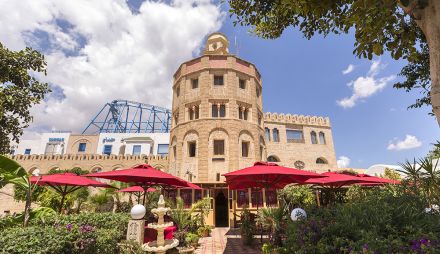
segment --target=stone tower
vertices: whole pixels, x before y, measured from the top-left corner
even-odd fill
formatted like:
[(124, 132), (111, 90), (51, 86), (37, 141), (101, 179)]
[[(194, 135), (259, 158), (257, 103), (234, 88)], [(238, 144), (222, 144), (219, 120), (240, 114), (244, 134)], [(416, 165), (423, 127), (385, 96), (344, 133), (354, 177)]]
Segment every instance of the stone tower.
[(169, 167), (170, 173), (193, 182), (202, 183), (219, 183), (224, 181), (222, 174), (251, 165), (255, 162), (266, 158), (263, 122), (262, 99), (262, 87), (260, 74), (254, 65), (233, 55), (229, 54), (227, 37), (220, 33), (213, 33), (208, 37), (203, 55), (182, 64), (174, 75), (172, 109), (173, 116), (170, 136)]

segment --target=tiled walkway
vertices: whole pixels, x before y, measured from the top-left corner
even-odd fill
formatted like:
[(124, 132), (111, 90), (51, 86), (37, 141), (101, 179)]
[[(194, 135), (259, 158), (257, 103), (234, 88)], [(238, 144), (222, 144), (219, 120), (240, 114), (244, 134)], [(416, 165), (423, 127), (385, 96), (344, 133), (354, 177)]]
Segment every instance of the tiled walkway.
[(241, 241), (241, 237), (238, 230), (231, 229), (227, 228), (217, 228), (213, 229), (210, 237), (203, 238), (199, 241), (200, 245), (195, 252), (197, 254), (245, 254), (261, 254), (259, 247), (255, 246), (255, 249), (248, 246), (243, 246)]

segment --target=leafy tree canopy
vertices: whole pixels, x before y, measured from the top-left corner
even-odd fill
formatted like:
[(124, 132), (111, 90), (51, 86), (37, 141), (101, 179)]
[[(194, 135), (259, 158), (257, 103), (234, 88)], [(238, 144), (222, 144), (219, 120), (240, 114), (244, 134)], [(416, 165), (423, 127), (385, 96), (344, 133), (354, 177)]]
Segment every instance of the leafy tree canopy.
[(273, 39), (279, 37), (286, 28), (291, 27), (298, 28), (308, 40), (316, 34), (322, 35), (354, 33), (355, 39), (353, 54), (359, 57), (372, 59), (374, 55), (381, 55), (387, 50), (395, 60), (402, 58), (408, 60), (408, 65), (403, 68), (399, 75), (407, 79), (403, 82), (396, 83), (394, 87), (408, 91), (415, 89), (420, 91), (422, 96), (408, 108), (418, 108), (424, 105), (433, 105), (433, 111), (440, 120), (440, 86), (439, 82), (440, 64), (439, 54), (440, 32), (440, 1), (434, 0), (334, 0), (330, 1), (310, 0), (293, 1), (289, 0), (229, 0), (231, 16), (236, 16), (235, 25), (251, 26), (255, 34), (262, 38)]
[(42, 83), (32, 76), (30, 72), (40, 72), (46, 74), (46, 63), (42, 54), (30, 48), (15, 52), (5, 48), (0, 42), (0, 154), (6, 154), (10, 152), (10, 144), (11, 140), (18, 142), (24, 128), (28, 127), (29, 123), (33, 120), (29, 110), (32, 106), (39, 103), (50, 90), (47, 83)]

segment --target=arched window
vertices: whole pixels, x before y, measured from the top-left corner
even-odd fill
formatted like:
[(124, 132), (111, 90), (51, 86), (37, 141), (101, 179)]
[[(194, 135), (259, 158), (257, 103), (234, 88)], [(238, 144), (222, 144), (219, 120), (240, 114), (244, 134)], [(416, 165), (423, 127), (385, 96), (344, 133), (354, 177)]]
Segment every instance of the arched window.
[(96, 167), (92, 169), (91, 172), (94, 173), (102, 172), (102, 168), (100, 167)]
[(326, 144), (325, 135), (323, 132), (319, 132), (319, 136), (320, 144)]
[(275, 142), (279, 142), (279, 132), (277, 128), (275, 128), (272, 130), (273, 134), (273, 141)]
[(279, 158), (278, 158), (275, 156), (272, 155), (267, 158), (267, 162), (279, 162), (280, 161)]
[(321, 157), (316, 159), (316, 164), (328, 164), (327, 160), (324, 158)]
[(265, 130), (265, 136), (268, 141), (272, 140), (270, 138), (270, 132), (269, 128), (266, 127)]
[(315, 131), (312, 131), (310, 135), (311, 135), (311, 143), (314, 144), (318, 144), (317, 135)]

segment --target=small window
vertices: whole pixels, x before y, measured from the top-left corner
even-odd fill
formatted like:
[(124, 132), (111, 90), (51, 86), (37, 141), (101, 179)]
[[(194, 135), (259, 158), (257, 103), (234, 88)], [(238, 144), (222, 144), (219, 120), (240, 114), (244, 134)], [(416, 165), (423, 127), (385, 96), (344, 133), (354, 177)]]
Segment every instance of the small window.
[(248, 109), (243, 107), (239, 107), (238, 109), (239, 119), (246, 120), (248, 119)]
[(177, 113), (174, 117), (174, 122), (176, 126), (178, 123), (178, 115)]
[(259, 113), (258, 118), (258, 125), (261, 125), (262, 121), (262, 117)]
[(279, 142), (279, 132), (277, 128), (275, 128), (272, 130), (273, 136), (273, 142)]
[(176, 151), (176, 146), (173, 146), (173, 155), (174, 159), (178, 158), (175, 156), (177, 156)]
[(290, 142), (297, 143), (304, 142), (303, 132), (301, 130), (297, 130), (287, 129), (286, 131), (287, 141)]
[(198, 78), (194, 78), (196, 79), (191, 79), (191, 85), (192, 89), (194, 89), (198, 88), (198, 84), (199, 86), (198, 82)]
[(219, 113), (220, 117), (225, 117), (226, 113), (226, 108), (224, 104), (223, 104), (221, 105), (220, 106), (220, 112)]
[(30, 155), (31, 153), (31, 149), (25, 149), (24, 154), (26, 155)]
[(265, 130), (265, 136), (268, 141), (272, 140), (271, 139), (270, 136), (270, 132), (269, 128), (266, 127)]
[(318, 144), (317, 136), (315, 131), (312, 131), (311, 134), (311, 143), (314, 144)]
[(316, 164), (327, 164), (327, 161), (323, 158), (317, 158), (316, 160)]
[(217, 86), (223, 86), (224, 84), (224, 80), (223, 75), (215, 75), (214, 78), (214, 85)]
[(319, 132), (319, 136), (320, 144), (326, 144), (325, 135), (323, 132)]
[(242, 141), (242, 157), (247, 157), (249, 156), (249, 152), (250, 142)]
[(189, 108), (188, 109), (189, 118), (190, 120), (199, 119), (199, 108), (198, 106), (194, 106)]
[(220, 173), (216, 173), (216, 181), (219, 182), (220, 180)]
[(213, 104), (212, 107), (212, 117), (218, 117), (218, 108), (217, 104)]
[(86, 150), (86, 143), (79, 143), (78, 150), (78, 152), (85, 152)]
[(239, 79), (239, 88), (242, 89), (246, 89), (246, 80), (242, 79)]
[(177, 86), (176, 89), (176, 96), (179, 97), (180, 95), (180, 86)]
[(188, 142), (188, 156), (191, 157), (195, 157), (196, 155), (196, 142)]
[(104, 145), (103, 152), (103, 154), (110, 155), (112, 152), (112, 145)]
[(217, 105), (219, 104), (212, 104), (212, 116), (213, 118), (220, 117), (225, 117), (226, 113), (226, 106), (223, 104)]
[(163, 155), (161, 156), (168, 154), (169, 145), (167, 144), (158, 144), (157, 153), (159, 155)]
[(261, 93), (260, 89), (257, 87), (256, 90), (256, 96), (259, 97), (260, 97)]
[(133, 146), (132, 155), (140, 155), (141, 153), (141, 145), (135, 145)]
[(224, 155), (224, 140), (214, 140), (214, 155)]
[(243, 189), (245, 190), (237, 190), (237, 206), (240, 208), (245, 207), (249, 205), (249, 198), (248, 189)]

